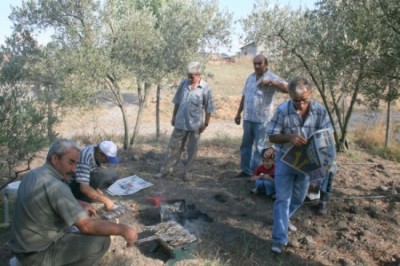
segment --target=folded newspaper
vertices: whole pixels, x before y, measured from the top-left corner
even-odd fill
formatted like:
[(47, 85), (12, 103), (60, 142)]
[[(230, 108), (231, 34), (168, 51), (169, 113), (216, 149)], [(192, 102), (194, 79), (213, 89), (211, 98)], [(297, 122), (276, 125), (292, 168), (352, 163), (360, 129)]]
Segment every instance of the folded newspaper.
[(307, 144), (299, 147), (295, 146), (291, 147), (282, 157), (281, 160), (285, 163), (303, 173), (310, 176), (310, 181), (327, 177), (329, 168), (334, 162), (336, 154), (335, 142), (331, 133), (328, 129), (317, 130), (312, 136), (309, 137)]
[(135, 175), (120, 179), (113, 183), (106, 191), (109, 194), (113, 196), (121, 196), (133, 194), (145, 188), (152, 186), (153, 184)]

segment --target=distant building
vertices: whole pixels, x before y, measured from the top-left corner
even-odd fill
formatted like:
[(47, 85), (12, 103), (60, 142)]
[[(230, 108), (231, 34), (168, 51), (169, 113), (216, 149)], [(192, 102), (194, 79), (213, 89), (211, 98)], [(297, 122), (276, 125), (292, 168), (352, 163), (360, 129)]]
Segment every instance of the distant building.
[[(279, 54), (275, 52), (273, 52), (273, 49), (271, 49), (265, 48), (268, 46), (261, 44), (257, 44), (256, 42), (252, 42), (240, 48), (240, 55), (243, 56), (249, 56), (253, 57), (259, 54), (265, 54), (268, 58), (273, 57), (279, 56)], [(272, 43), (268, 45), (275, 45)]]
[(258, 49), (256, 42), (252, 42), (240, 48), (240, 55), (243, 56), (253, 56), (253, 57), (258, 54), (257, 47)]
[(240, 55), (243, 56), (251, 56), (253, 57), (257, 55), (258, 54), (267, 52), (264, 45), (259, 45), (255, 42), (252, 42), (240, 48)]

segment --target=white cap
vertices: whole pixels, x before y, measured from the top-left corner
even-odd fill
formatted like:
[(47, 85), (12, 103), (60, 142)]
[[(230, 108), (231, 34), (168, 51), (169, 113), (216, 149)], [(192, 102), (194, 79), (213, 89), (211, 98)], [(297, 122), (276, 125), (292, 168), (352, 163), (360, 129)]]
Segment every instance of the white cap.
[(115, 164), (119, 162), (119, 160), (117, 156), (117, 147), (115, 143), (111, 141), (102, 141), (99, 145), (101, 152), (105, 154), (107, 158), (108, 163)]

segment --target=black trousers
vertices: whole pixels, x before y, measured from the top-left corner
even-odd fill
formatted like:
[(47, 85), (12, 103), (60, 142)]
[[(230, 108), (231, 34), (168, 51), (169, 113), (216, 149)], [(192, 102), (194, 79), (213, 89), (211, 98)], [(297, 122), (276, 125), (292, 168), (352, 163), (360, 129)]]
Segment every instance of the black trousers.
[[(119, 177), (117, 170), (114, 168), (110, 167), (108, 168), (100, 168), (90, 174), (90, 182), (89, 184), (92, 188), (97, 189), (105, 189), (107, 188), (115, 182)], [(84, 201), (91, 203), (92, 201), (91, 199), (87, 197), (81, 192), (80, 187), (80, 183), (76, 182), (74, 178), (69, 185), (73, 194), (74, 195), (76, 199)]]

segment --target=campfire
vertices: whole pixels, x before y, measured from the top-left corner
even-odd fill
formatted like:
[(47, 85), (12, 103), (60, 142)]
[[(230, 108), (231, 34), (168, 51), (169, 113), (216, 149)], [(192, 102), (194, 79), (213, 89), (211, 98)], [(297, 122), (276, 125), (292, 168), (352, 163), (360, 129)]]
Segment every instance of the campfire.
[(149, 232), (149, 231), (154, 233), (154, 235), (138, 240), (136, 244), (139, 244), (150, 241), (155, 240), (159, 241), (164, 247), (173, 252), (176, 248), (180, 248), (192, 243), (196, 242), (197, 240), (196, 236), (192, 234), (181, 225), (175, 221), (171, 220), (172, 221), (162, 222), (153, 226), (145, 226), (142, 230), (142, 232)]
[(188, 231), (182, 224), (187, 220), (187, 208), (185, 200), (161, 200), (159, 205), (160, 209), (160, 218), (161, 222), (157, 224), (148, 226), (143, 226), (139, 235), (139, 239), (137, 242), (138, 247), (143, 247), (147, 245), (149, 250), (147, 252), (151, 253), (160, 251), (160, 247), (165, 250), (168, 255), (166, 257), (166, 265), (172, 265), (179, 260), (192, 258), (192, 253), (198, 244), (198, 240), (196, 236)]

